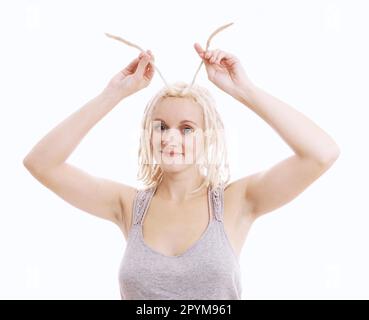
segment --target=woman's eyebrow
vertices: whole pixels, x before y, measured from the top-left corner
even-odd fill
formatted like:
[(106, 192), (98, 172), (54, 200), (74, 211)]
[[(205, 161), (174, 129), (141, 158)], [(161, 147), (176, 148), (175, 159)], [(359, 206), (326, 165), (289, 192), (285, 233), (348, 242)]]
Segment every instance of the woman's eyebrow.
[[(197, 126), (198, 126), (197, 123), (191, 120), (182, 120), (180, 123), (180, 124), (186, 122), (190, 122), (196, 125)], [(154, 121), (157, 120), (161, 121), (165, 123), (165, 121), (159, 118), (155, 118)]]

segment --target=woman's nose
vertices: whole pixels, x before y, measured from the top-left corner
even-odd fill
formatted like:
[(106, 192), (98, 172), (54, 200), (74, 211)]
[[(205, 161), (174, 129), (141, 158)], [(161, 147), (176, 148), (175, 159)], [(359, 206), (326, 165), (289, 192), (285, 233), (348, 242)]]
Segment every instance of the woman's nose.
[(168, 144), (170, 143), (172, 145), (181, 145), (182, 143), (182, 136), (179, 131), (180, 130), (174, 129), (169, 129), (162, 133), (162, 139), (163, 143)]

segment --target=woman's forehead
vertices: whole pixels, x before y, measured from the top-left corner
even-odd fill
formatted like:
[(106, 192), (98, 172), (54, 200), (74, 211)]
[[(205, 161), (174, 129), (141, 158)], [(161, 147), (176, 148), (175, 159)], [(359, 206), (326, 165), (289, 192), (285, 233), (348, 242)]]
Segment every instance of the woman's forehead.
[(190, 120), (200, 125), (202, 124), (203, 120), (203, 112), (201, 106), (192, 100), (188, 98), (172, 97), (168, 97), (158, 102), (153, 111), (152, 116), (152, 120), (158, 119), (175, 123), (179, 123), (184, 120)]

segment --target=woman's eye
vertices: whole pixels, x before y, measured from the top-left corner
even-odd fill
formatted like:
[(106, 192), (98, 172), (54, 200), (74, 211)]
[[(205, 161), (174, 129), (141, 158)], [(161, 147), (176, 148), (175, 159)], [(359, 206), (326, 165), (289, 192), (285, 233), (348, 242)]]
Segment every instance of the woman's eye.
[(162, 124), (160, 125), (155, 126), (155, 130), (161, 130), (161, 131), (165, 129), (165, 126)]
[[(166, 130), (166, 126), (163, 124), (159, 125), (158, 125), (154, 127), (155, 130), (159, 130), (161, 131)], [(191, 127), (185, 127), (184, 129), (183, 127), (183, 132), (186, 134), (193, 132), (193, 128)]]
[[(193, 130), (193, 128), (189, 127), (185, 127), (184, 130), (185, 133), (191, 133)], [(185, 130), (190, 130), (186, 132)]]

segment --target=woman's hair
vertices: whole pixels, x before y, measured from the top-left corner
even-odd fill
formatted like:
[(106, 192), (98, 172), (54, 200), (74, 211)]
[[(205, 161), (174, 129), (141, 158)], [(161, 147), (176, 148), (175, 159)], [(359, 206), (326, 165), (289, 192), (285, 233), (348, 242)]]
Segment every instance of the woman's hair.
[(152, 125), (152, 112), (159, 101), (168, 97), (176, 97), (189, 98), (200, 106), (203, 112), (205, 125), (204, 132), (204, 160), (199, 166), (200, 171), (205, 177), (203, 183), (196, 189), (191, 192), (195, 193), (202, 188), (210, 185), (214, 187), (227, 183), (230, 178), (229, 168), (227, 158), (226, 141), (224, 133), (224, 126), (220, 116), (217, 110), (215, 101), (207, 89), (196, 84), (191, 86), (183, 82), (177, 82), (172, 85), (163, 87), (149, 102), (144, 111), (141, 128), (141, 133), (138, 154), (139, 170), (136, 178), (140, 180), (148, 187), (155, 186), (161, 182), (163, 175), (163, 171), (159, 164), (154, 163), (151, 139), (153, 130)]
[[(137, 178), (142, 181), (146, 186), (151, 187), (160, 183), (163, 176), (163, 172), (160, 165), (154, 163), (151, 139), (152, 133), (152, 113), (159, 100), (169, 97), (179, 97), (192, 99), (196, 103), (201, 106), (203, 113), (205, 122), (204, 149), (204, 160), (199, 169), (205, 177), (203, 183), (196, 189), (190, 193), (194, 193), (204, 187), (210, 185), (215, 188), (221, 185), (225, 185), (230, 179), (230, 174), (227, 159), (227, 153), (225, 140), (223, 123), (216, 109), (216, 103), (209, 91), (205, 88), (195, 84), (195, 80), (203, 63), (202, 59), (190, 85), (183, 82), (179, 82), (169, 85), (155, 64), (151, 62), (153, 66), (158, 72), (165, 85), (149, 102), (145, 109), (142, 124), (142, 128), (138, 153), (139, 161), (139, 168)], [(117, 36), (106, 33), (104, 34), (109, 37), (124, 43), (129, 46), (134, 47), (143, 52), (144, 50), (138, 45)], [(205, 51), (207, 51), (213, 37), (218, 33), (234, 24), (229, 23), (216, 29), (209, 37), (206, 44)]]

